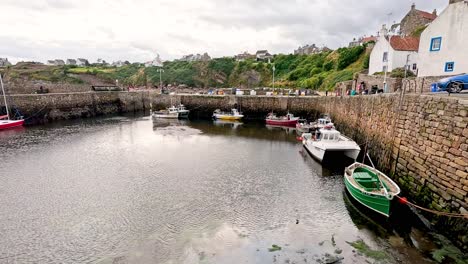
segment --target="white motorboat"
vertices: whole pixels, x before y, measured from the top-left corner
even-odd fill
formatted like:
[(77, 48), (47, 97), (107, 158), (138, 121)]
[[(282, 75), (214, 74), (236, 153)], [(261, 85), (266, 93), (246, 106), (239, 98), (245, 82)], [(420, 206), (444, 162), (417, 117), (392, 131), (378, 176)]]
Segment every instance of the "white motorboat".
[(190, 111), (191, 110), (186, 109), (184, 105), (183, 104), (179, 104), (177, 108), (177, 110), (179, 114), (178, 118), (188, 118)]
[(320, 161), (324, 160), (326, 153), (333, 152), (342, 152), (346, 156), (354, 160), (356, 160), (361, 150), (358, 144), (350, 138), (343, 136), (340, 132), (333, 128), (334, 127), (330, 125), (320, 129), (314, 133), (305, 133), (302, 135), (304, 148), (315, 158)]
[(179, 109), (173, 106), (166, 110), (162, 110), (154, 112), (153, 112), (152, 116), (156, 118), (174, 119), (178, 119), (179, 117)]

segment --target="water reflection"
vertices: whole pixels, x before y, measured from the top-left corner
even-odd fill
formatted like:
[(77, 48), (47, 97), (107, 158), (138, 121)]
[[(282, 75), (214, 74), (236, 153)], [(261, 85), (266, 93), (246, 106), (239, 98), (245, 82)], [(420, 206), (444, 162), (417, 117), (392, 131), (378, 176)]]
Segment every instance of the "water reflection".
[(240, 121), (236, 121), (218, 120), (214, 120), (213, 123), (216, 126), (218, 126), (225, 127), (223, 126), (230, 127), (233, 129), (236, 129), (244, 124)]

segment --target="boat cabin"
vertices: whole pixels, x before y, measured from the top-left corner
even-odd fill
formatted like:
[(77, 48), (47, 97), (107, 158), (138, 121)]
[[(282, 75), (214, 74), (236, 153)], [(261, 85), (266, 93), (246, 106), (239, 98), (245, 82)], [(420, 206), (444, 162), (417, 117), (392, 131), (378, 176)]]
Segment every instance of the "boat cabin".
[(331, 119), (327, 118), (320, 118), (317, 120), (317, 124), (323, 126), (325, 126), (329, 124), (332, 124)]
[(231, 109), (231, 110), (232, 115), (236, 116), (234, 115), (240, 115), (240, 112), (236, 109)]
[(316, 140), (325, 141), (339, 141), (340, 139), (340, 132), (334, 129), (330, 128), (331, 129), (325, 128), (324, 129), (320, 129), (319, 132), (316, 137), (318, 139)]

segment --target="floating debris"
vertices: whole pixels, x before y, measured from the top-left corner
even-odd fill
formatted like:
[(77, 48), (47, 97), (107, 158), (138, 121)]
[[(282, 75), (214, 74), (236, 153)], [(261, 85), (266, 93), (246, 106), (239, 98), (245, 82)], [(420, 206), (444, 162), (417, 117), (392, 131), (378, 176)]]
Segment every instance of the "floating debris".
[(272, 248), (268, 248), (268, 251), (271, 252), (279, 251), (283, 248), (275, 244), (274, 244), (270, 247)]

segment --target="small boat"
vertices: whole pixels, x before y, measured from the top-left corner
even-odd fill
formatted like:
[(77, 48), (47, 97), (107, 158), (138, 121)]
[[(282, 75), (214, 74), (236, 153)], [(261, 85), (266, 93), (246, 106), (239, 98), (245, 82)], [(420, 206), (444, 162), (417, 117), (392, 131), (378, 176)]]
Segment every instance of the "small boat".
[(300, 133), (309, 133), (313, 127), (313, 125), (312, 124), (307, 122), (307, 120), (303, 119), (299, 119), (297, 125), (296, 123), (296, 128), (299, 134)]
[(3, 85), (3, 81), (1, 75), (0, 76), (0, 83), (4, 101), (6, 111), (6, 115), (4, 115), (0, 116), (0, 130), (23, 126), (24, 122), (24, 119), (12, 120), (10, 119), (10, 115), (7, 101), (6, 96), (5, 90)]
[(331, 125), (329, 125), (312, 133), (304, 133), (302, 136), (303, 140), (302, 140), (304, 148), (315, 158), (322, 162), (325, 157), (325, 154), (331, 152), (342, 152), (346, 156), (350, 158), (355, 161), (357, 158), (361, 150), (359, 146), (356, 142), (349, 138), (344, 136)]
[(161, 110), (159, 111), (153, 112), (152, 116), (156, 118), (173, 119), (178, 119), (179, 117), (179, 113), (178, 108), (177, 108), (173, 106), (165, 110)]
[(279, 116), (281, 117), (276, 116), (272, 111), (266, 118), (265, 120), (267, 125), (286, 126), (290, 126), (295, 127), (299, 119), (299, 117), (294, 117), (294, 115), (289, 113), (288, 112), (286, 116)]
[(312, 129), (321, 129), (327, 126), (333, 126), (334, 128), (334, 123), (333, 125), (332, 121), (329, 116), (325, 116), (318, 118), (316, 122), (312, 123), (311, 124)]
[(188, 118), (190, 111), (191, 110), (187, 110), (183, 104), (179, 104), (177, 108), (177, 110), (179, 114), (178, 118)]
[(226, 120), (241, 120), (244, 116), (243, 114), (236, 109), (231, 109), (231, 112), (229, 113), (223, 112), (219, 109), (216, 109), (213, 113), (212, 117), (215, 119)]
[(371, 167), (361, 163), (356, 162), (345, 169), (344, 178), (346, 188), (352, 197), (357, 201), (370, 209), (387, 217), (389, 217), (390, 213), (391, 202), (395, 196), (400, 193), (400, 189), (398, 185), (383, 173)]

